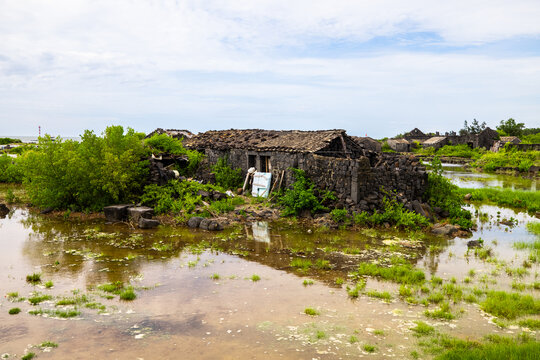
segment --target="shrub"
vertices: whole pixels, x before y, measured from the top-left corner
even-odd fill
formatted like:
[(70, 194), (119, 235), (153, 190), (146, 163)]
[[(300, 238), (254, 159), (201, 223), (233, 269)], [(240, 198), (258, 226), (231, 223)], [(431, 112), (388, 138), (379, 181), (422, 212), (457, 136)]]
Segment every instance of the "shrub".
[(436, 156), (432, 161), (432, 171), (428, 176), (428, 185), (423, 198), (433, 207), (438, 207), (448, 212), (451, 222), (459, 225), (463, 228), (468, 229), (472, 227), (471, 214), (469, 211), (462, 209), (463, 201), (459, 191), (459, 188), (443, 176), (442, 165), (440, 159)]
[(212, 171), (215, 176), (216, 184), (226, 189), (235, 189), (242, 186), (243, 182), (242, 174), (242, 170), (240, 168), (234, 169), (230, 165), (227, 157), (222, 157), (218, 159), (215, 165), (212, 166)]
[(283, 216), (299, 215), (302, 210), (309, 210), (313, 213), (323, 210), (328, 210), (322, 204), (326, 199), (334, 197), (333, 193), (326, 192), (321, 201), (315, 194), (314, 185), (309, 178), (307, 178), (304, 171), (299, 169), (291, 168), (295, 181), (290, 188), (286, 189), (282, 196), (279, 197), (278, 202), (284, 206)]
[(8, 154), (2, 154), (0, 157), (0, 182), (9, 183), (22, 183), (23, 175), (21, 167), (18, 163), (17, 159), (7, 155)]
[(131, 129), (124, 133), (122, 126), (111, 126), (106, 129), (102, 137), (98, 137), (91, 131), (86, 130), (80, 142), (69, 140), (53, 139), (48, 135), (39, 139), (39, 147), (25, 153), (19, 160), (24, 176), (23, 182), (33, 204), (43, 207), (51, 207), (57, 209), (77, 209), (100, 210), (105, 206), (116, 203), (134, 201), (141, 192), (148, 170), (147, 162), (140, 160), (148, 154), (137, 134)]
[(347, 209), (335, 209), (330, 212), (330, 213), (332, 220), (338, 223), (344, 223), (349, 222), (349, 219)]
[(421, 215), (407, 209), (394, 198), (389, 199), (386, 195), (383, 199), (383, 212), (376, 211), (371, 215), (366, 212), (355, 214), (354, 219), (355, 223), (363, 225), (380, 225), (386, 223), (391, 224), (398, 228), (414, 229), (418, 229), (429, 225), (429, 221)]

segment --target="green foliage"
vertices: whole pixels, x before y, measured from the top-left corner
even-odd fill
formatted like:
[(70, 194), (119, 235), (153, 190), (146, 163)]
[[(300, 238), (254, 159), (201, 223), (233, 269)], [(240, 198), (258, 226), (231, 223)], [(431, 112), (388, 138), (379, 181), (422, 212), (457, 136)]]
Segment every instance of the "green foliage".
[(483, 122), (480, 124), (476, 119), (473, 119), (473, 120), (469, 126), (468, 123), (465, 119), (464, 124), (464, 126), (459, 132), (460, 135), (475, 134), (477, 134), (486, 129), (486, 124), (487, 123)]
[(400, 260), (401, 259), (394, 258), (392, 264), (388, 267), (383, 266), (371, 263), (360, 263), (357, 271), (352, 274), (357, 277), (365, 275), (379, 277), (386, 280), (402, 284), (409, 284), (411, 285), (424, 283), (425, 279), (425, 275), (423, 271), (418, 269), (413, 268), (410, 264)]
[(502, 136), (521, 136), (525, 127), (525, 123), (518, 123), (512, 118), (507, 119), (509, 120), (500, 120), (500, 125), (496, 128)]
[[(283, 216), (299, 215), (302, 210), (309, 210), (313, 213), (323, 210), (327, 210), (327, 209), (318, 198), (315, 194), (314, 185), (309, 178), (307, 178), (304, 171), (299, 169), (291, 168), (295, 181), (290, 188), (286, 189), (282, 196), (279, 197), (278, 202), (284, 206)], [(326, 192), (326, 197), (333, 195)]]
[(536, 315), (540, 313), (540, 300), (535, 299), (529, 295), (522, 295), (518, 293), (507, 293), (503, 291), (491, 291), (486, 294), (486, 298), (480, 305), (483, 310), (493, 315), (511, 320), (524, 315)]
[(370, 297), (381, 299), (387, 302), (389, 302), (392, 298), (391, 294), (389, 292), (385, 291), (381, 292), (375, 290), (371, 290), (366, 292), (366, 295)]
[(439, 207), (443, 210), (448, 212), (451, 222), (459, 225), (463, 228), (468, 229), (472, 227), (471, 214), (469, 211), (462, 209), (463, 202), (463, 198), (459, 192), (459, 188), (442, 175), (443, 174), (442, 165), (440, 159), (436, 156), (432, 161), (432, 172), (428, 174), (428, 185), (423, 198), (433, 207)]
[(259, 275), (255, 274), (253, 274), (250, 279), (251, 281), (256, 282), (261, 280), (261, 277)]
[(529, 232), (540, 236), (540, 222), (529, 222), (526, 227)]
[(435, 358), (437, 360), (483, 360), (487, 359), (492, 360), (534, 360), (540, 358), (540, 343), (533, 341), (526, 341), (521, 343), (513, 339), (506, 339), (503, 341), (498, 341), (491, 343), (481, 344), (480, 346), (468, 347), (453, 347)]
[(25, 355), (21, 357), (21, 360), (29, 360), (33, 359), (36, 355), (35, 353), (31, 352), (30, 352)]
[(532, 165), (540, 165), (540, 151), (536, 151), (532, 150), (528, 151), (518, 151), (517, 149), (506, 146), (498, 152), (495, 153), (491, 152), (487, 152), (474, 162), (472, 165), (476, 167), (482, 168), (487, 171), (494, 171), (498, 168), (505, 167), (517, 168), (520, 172), (527, 172)]
[(110, 204), (133, 201), (140, 193), (148, 171), (146, 161), (140, 161), (148, 153), (139, 138), (131, 128), (126, 133), (121, 126), (110, 126), (105, 131), (102, 138), (87, 130), (81, 137), (81, 142), (69, 140), (53, 139), (48, 135), (39, 139), (39, 147), (24, 154), (18, 162), (23, 168), (25, 186), (32, 203), (41, 207), (51, 207), (57, 209), (78, 209), (99, 210)]
[(178, 170), (181, 174), (188, 175), (193, 174), (197, 168), (204, 155), (194, 150), (185, 149), (182, 143), (182, 140), (176, 139), (165, 134), (157, 134), (145, 140), (145, 144), (150, 147), (153, 152), (157, 152), (166, 153), (174, 155), (186, 155), (188, 158), (188, 165), (184, 168), (178, 168)]
[(382, 152), (394, 153), (397, 151), (395, 151), (389, 146), (387, 141), (384, 141), (382, 145), (382, 149), (381, 147)]
[(333, 209), (330, 213), (332, 220), (337, 223), (345, 223), (349, 222), (349, 219), (347, 209)]
[(18, 163), (17, 157), (16, 159), (3, 153), (0, 157), (0, 182), (9, 183), (21, 183), (23, 178), (23, 173), (21, 167)]
[(134, 300), (137, 296), (132, 286), (130, 286), (124, 289), (119, 293), (119, 297), (121, 300), (128, 301)]
[(215, 165), (212, 166), (212, 171), (215, 176), (216, 184), (226, 189), (232, 189), (234, 190), (242, 186), (243, 182), (242, 174), (242, 170), (240, 168), (234, 169), (230, 165), (227, 157), (222, 157), (218, 159)]
[(413, 328), (410, 329), (415, 333), (415, 336), (424, 336), (433, 334), (435, 332), (435, 328), (422, 321), (414, 321), (417, 325)]
[[(215, 186), (208, 184), (204, 185), (194, 181), (184, 180), (186, 181), (175, 180), (171, 180), (164, 186), (159, 186), (155, 184), (149, 185), (144, 188), (144, 192), (140, 199), (141, 203), (144, 205), (153, 207), (156, 214), (163, 214), (171, 212), (175, 214), (183, 212), (189, 214), (193, 212), (198, 205), (202, 204), (201, 195), (197, 195), (199, 191), (211, 191), (220, 189)], [(223, 205), (217, 205), (218, 207)]]
[(245, 203), (243, 199), (241, 198), (236, 197), (232, 198), (228, 198), (217, 201), (214, 202), (210, 204), (210, 209), (218, 213), (225, 213), (233, 211), (237, 205), (241, 205)]
[(26, 276), (26, 281), (33, 284), (41, 282), (41, 274), (39, 273), (34, 273)]
[(385, 196), (383, 199), (383, 204), (384, 210), (381, 212), (376, 211), (371, 215), (366, 212), (363, 212), (355, 214), (354, 219), (355, 223), (362, 225), (380, 225), (385, 223), (389, 223), (397, 228), (417, 230), (421, 228), (429, 225), (429, 221), (423, 216), (407, 209), (403, 205), (394, 198), (390, 199)]
[(320, 315), (320, 312), (313, 308), (308, 308), (310, 307), (306, 308), (305, 307), (304, 313), (311, 316), (315, 316)]
[(23, 142), (19, 139), (11, 138), (4, 137), (6, 138), (0, 138), (0, 145), (4, 145), (16, 143), (20, 143)]
[(529, 144), (539, 144), (540, 142), (540, 131), (536, 133), (532, 133), (521, 137), (522, 143)]
[(15, 315), (20, 313), (21, 311), (21, 309), (17, 307), (15, 308), (13, 308), (9, 309), (8, 313), (11, 315)]
[(455, 318), (455, 316), (451, 313), (450, 306), (447, 302), (441, 302), (438, 309), (432, 311), (426, 310), (423, 314), (428, 317), (446, 320), (451, 320)]
[(457, 190), (461, 199), (467, 193), (471, 194), (470, 200), (474, 202), (478, 202), (493, 203), (499, 206), (510, 207), (517, 209), (523, 209), (531, 214), (533, 214), (540, 211), (540, 192), (536, 191), (525, 191), (506, 189), (487, 188), (475, 189), (461, 188)]

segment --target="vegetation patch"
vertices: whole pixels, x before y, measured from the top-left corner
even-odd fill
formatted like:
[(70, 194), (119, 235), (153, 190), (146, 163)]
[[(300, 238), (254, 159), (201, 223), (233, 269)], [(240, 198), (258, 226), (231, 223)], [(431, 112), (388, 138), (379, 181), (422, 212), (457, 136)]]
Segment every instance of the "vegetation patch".
[(391, 266), (383, 266), (378, 264), (368, 263), (363, 263), (359, 264), (358, 270), (352, 274), (355, 276), (372, 276), (381, 278), (385, 280), (403, 284), (415, 285), (424, 283), (425, 279), (425, 275), (423, 271), (412, 267), (412, 266), (401, 259), (393, 257)]
[(26, 276), (26, 281), (33, 284), (41, 282), (41, 274), (39, 273), (34, 273)]
[(15, 315), (20, 313), (21, 311), (21, 309), (17, 307), (16, 308), (12, 308), (8, 310), (9, 315)]
[(520, 316), (527, 315), (536, 315), (540, 313), (540, 300), (535, 299), (530, 295), (522, 295), (518, 293), (509, 293), (502, 291), (491, 291), (486, 294), (486, 299), (479, 304), (483, 310), (493, 315), (507, 319), (512, 320)]
[(39, 304), (44, 301), (51, 300), (52, 298), (52, 296), (51, 295), (36, 293), (35, 293), (30, 297), (28, 298), (28, 302), (29, 300), (30, 304), (35, 305)]
[(424, 313), (425, 316), (432, 318), (440, 319), (445, 320), (451, 320), (455, 318), (455, 317), (451, 312), (450, 305), (446, 302), (442, 302), (439, 306), (439, 308), (435, 310), (431, 311), (427, 310)]
[(313, 308), (307, 307), (309, 308), (305, 308), (304, 313), (311, 316), (315, 316), (320, 315), (320, 312)]
[(366, 212), (355, 214), (354, 219), (355, 223), (361, 225), (381, 225), (387, 223), (392, 225), (397, 228), (416, 230), (420, 229), (429, 225), (429, 221), (423, 216), (405, 208), (403, 204), (399, 202), (394, 198), (385, 196), (383, 199), (383, 211), (379, 213), (376, 209), (372, 215)]
[(415, 327), (411, 328), (411, 329), (415, 334), (415, 336), (419, 336), (417, 337), (430, 335), (434, 333), (435, 333), (435, 328), (422, 321), (415, 321), (416, 325)]
[(540, 358), (540, 343), (533, 341), (518, 342), (518, 340), (505, 338), (500, 338), (496, 341), (483, 344), (479, 344), (475, 346), (459, 346), (450, 349), (435, 358), (438, 360), (482, 360), (486, 359), (495, 360), (531, 360)]
[(527, 191), (506, 189), (486, 188), (475, 189), (461, 188), (458, 191), (461, 197), (467, 194), (471, 194), (470, 201), (484, 203), (490, 203), (505, 207), (510, 207), (516, 209), (521, 209), (532, 214), (540, 210), (540, 192), (536, 191)]

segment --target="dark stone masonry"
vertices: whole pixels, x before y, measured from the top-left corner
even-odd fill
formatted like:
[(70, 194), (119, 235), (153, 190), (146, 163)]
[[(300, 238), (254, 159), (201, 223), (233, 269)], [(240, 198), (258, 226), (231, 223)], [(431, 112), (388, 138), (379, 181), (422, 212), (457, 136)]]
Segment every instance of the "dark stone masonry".
[(302, 169), (319, 189), (326, 189), (335, 192), (342, 204), (347, 207), (360, 210), (372, 210), (380, 207), (383, 197), (391, 192), (411, 210), (414, 199), (420, 201), (427, 184), (427, 174), (425, 168), (413, 157), (379, 152), (366, 149), (363, 143), (356, 141), (342, 130), (308, 131), (232, 130), (210, 131), (196, 135), (184, 141), (185, 147), (203, 152), (206, 156), (197, 178), (210, 179), (209, 168), (221, 157), (226, 156), (233, 168), (241, 168), (244, 176), (249, 168), (254, 168), (258, 171), (272, 173), (272, 182), (279, 181), (282, 187), (289, 186), (294, 180), (290, 167)]

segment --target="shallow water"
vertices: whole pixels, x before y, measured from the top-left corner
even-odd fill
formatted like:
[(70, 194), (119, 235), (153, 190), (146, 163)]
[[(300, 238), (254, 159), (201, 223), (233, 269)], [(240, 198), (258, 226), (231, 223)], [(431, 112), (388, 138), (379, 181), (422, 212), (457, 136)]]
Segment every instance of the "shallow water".
[[(395, 232), (320, 230), (301, 223), (289, 222), (247, 224), (219, 233), (167, 227), (146, 231), (131, 229), (126, 225), (110, 225), (101, 220), (56, 219), (31, 214), (24, 208), (16, 209), (0, 222), (0, 293), (19, 292), (20, 297), (27, 297), (34, 291), (52, 295), (55, 299), (33, 306), (28, 301), (14, 302), (3, 296), (0, 302), (0, 354), (7, 353), (10, 358), (18, 358), (28, 349), (44, 359), (160, 359), (201, 358), (206, 359), (271, 358), (310, 359), (367, 357), (371, 358), (408, 357), (412, 350), (418, 349), (417, 340), (409, 330), (415, 320), (422, 320), (453, 336), (478, 339), (489, 333), (519, 333), (519, 329), (500, 329), (474, 304), (461, 303), (455, 307), (465, 310), (456, 320), (444, 321), (426, 319), (423, 305), (410, 305), (398, 298), (398, 285), (369, 279), (366, 288), (390, 292), (394, 298), (388, 303), (362, 295), (352, 300), (345, 289), (350, 282), (347, 275), (358, 263), (392, 255), (404, 258), (425, 271), (427, 276), (438, 276), (449, 281), (454, 276), (460, 285), (472, 268), (477, 272), (468, 285), (510, 290), (512, 282), (533, 283), (539, 265), (533, 263), (520, 278), (506, 273), (504, 269), (520, 267), (528, 253), (524, 250), (513, 250), (514, 241), (532, 242), (536, 237), (526, 231), (525, 224), (533, 219), (525, 214), (483, 205), (478, 210), (478, 217), (487, 220), (473, 235), (474, 240), (481, 237), (497, 258), (497, 263), (483, 261), (467, 250), (466, 239), (423, 238), (421, 248), (402, 247), (409, 235)], [(82, 295), (106, 307), (101, 310), (78, 306), (81, 315), (68, 320), (31, 315), (27, 312), (36, 309), (54, 310), (74, 307), (54, 306), (57, 299)], [(98, 285), (118, 281), (135, 286), (137, 300), (105, 299), (108, 294), (97, 289)], [(325, 259), (329, 267), (302, 272), (290, 266), (292, 258)], [(55, 341), (60, 346), (46, 353), (35, 346), (45, 341)], [(41, 273), (42, 282), (36, 285), (25, 282), (26, 274)], [(497, 211), (501, 211), (500, 218), (516, 218), (517, 224), (511, 227), (498, 223)], [(320, 316), (304, 315), (305, 307), (318, 309)], [(363, 348), (366, 343), (378, 347), (374, 354), (368, 354)], [(22, 313), (9, 316), (8, 309), (20, 306)], [(337, 277), (345, 279), (343, 287), (334, 284)], [(55, 284), (49, 290), (42, 285), (50, 280)], [(303, 280), (313, 279), (314, 285), (303, 285)], [(537, 296), (538, 289), (523, 291)], [(261, 278), (258, 282), (250, 280), (255, 274)], [(359, 342), (350, 343), (350, 336), (355, 336)]]
[(444, 163), (443, 165), (444, 175), (452, 181), (456, 185), (463, 188), (501, 188), (515, 190), (537, 191), (537, 179), (518, 177), (510, 175), (489, 173), (477, 172), (460, 164), (448, 164)]

